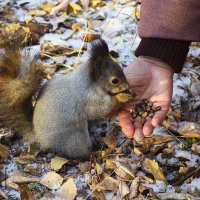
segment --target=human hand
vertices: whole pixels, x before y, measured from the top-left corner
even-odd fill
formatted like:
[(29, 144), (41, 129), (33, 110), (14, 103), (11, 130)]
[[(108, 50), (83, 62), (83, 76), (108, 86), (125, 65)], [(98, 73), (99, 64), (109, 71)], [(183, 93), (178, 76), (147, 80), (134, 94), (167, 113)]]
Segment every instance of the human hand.
[(140, 56), (126, 68), (125, 68), (124, 72), (132, 90), (136, 93), (136, 97), (132, 103), (132, 105), (143, 99), (146, 99), (152, 102), (154, 107), (160, 106), (161, 110), (156, 112), (153, 117), (147, 117), (145, 121), (140, 117), (135, 118), (134, 121), (131, 117), (131, 114), (129, 110), (130, 106), (127, 105), (127, 108), (124, 108), (120, 113), (120, 123), (122, 130), (126, 136), (130, 137), (134, 136), (135, 140), (139, 142), (143, 140), (144, 136), (149, 136), (153, 132), (154, 128), (161, 123), (164, 119), (170, 107), (172, 95), (173, 85), (173, 70), (166, 64), (157, 59), (146, 57)]

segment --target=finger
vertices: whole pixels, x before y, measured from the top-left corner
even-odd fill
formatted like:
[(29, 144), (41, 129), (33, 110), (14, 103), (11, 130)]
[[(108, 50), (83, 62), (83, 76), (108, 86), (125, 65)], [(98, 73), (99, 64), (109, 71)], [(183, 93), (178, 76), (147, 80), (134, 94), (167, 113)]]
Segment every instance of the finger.
[(149, 117), (145, 119), (147, 120), (146, 121), (143, 127), (143, 133), (146, 137), (147, 136), (151, 135), (154, 129), (154, 126), (153, 128), (151, 121), (153, 120)]
[(142, 129), (142, 121), (141, 117), (137, 117), (134, 122), (135, 131), (134, 138), (137, 142), (141, 142), (144, 138), (143, 132)]
[(160, 111), (157, 111), (154, 116), (151, 122), (152, 126), (155, 127), (161, 124), (161, 123), (165, 118), (169, 110), (169, 106), (162, 106)]
[(122, 127), (122, 132), (128, 137), (133, 137), (134, 133), (134, 128), (133, 123), (131, 119), (131, 113), (128, 111), (121, 111), (119, 115), (120, 123), (121, 129)]

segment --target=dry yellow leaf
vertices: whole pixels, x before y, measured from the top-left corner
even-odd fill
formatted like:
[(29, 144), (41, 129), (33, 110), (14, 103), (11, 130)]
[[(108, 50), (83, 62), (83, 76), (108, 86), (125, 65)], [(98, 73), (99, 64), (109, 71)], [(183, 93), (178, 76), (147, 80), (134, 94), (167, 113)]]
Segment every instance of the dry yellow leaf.
[(103, 172), (103, 170), (101, 166), (97, 163), (95, 165), (96, 170), (98, 175), (101, 175)]
[(62, 166), (68, 162), (68, 160), (64, 158), (58, 157), (54, 157), (56, 158), (52, 158), (50, 163), (51, 169), (56, 171), (60, 169), (61, 169)]
[(144, 164), (146, 168), (148, 168), (153, 175), (156, 181), (157, 180), (163, 181), (167, 182), (164, 174), (162, 170), (159, 166), (157, 162), (158, 161), (147, 159), (147, 158), (145, 159), (143, 164)]
[(29, 13), (29, 15), (34, 16), (40, 17), (45, 15), (47, 13), (45, 11), (41, 10), (31, 10)]
[(126, 177), (121, 177), (124, 178), (129, 179), (129, 175), (130, 176), (134, 178), (135, 178), (135, 176), (125, 165), (125, 163), (123, 164), (120, 162), (114, 160), (112, 161), (116, 166), (115, 174), (116, 172), (120, 177), (124, 175)]
[(82, 11), (82, 9), (78, 4), (74, 3), (70, 3), (69, 5), (69, 9), (73, 11), (72, 12), (76, 14), (81, 11)]
[(82, 24), (80, 23), (74, 23), (73, 25), (72, 23), (72, 28), (73, 32), (81, 31), (82, 29)]
[(133, 150), (136, 155), (138, 155), (139, 156), (144, 154), (136, 147), (134, 147), (134, 150)]
[(96, 7), (101, 5), (105, 3), (101, 0), (95, 0), (91, 1), (91, 3), (92, 7), (96, 8)]
[(200, 134), (198, 133), (187, 133), (183, 135), (180, 137), (191, 138), (198, 138), (199, 139), (200, 138)]
[(77, 193), (77, 188), (74, 182), (73, 178), (69, 178), (61, 187), (58, 192), (61, 199), (72, 200), (76, 197)]
[(50, 189), (58, 189), (61, 185), (63, 181), (63, 179), (60, 175), (55, 172), (51, 171), (52, 172), (49, 172), (44, 176), (40, 182), (43, 185)]
[(168, 129), (171, 125), (168, 121), (164, 120), (162, 123), (162, 125), (166, 127)]
[(39, 7), (41, 9), (46, 12), (50, 13), (52, 9), (55, 5), (50, 3), (46, 3), (48, 4), (44, 4)]

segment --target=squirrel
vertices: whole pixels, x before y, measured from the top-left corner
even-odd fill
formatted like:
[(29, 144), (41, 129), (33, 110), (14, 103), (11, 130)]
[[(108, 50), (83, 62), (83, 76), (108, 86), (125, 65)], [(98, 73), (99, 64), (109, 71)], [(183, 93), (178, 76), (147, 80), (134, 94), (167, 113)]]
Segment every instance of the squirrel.
[[(120, 65), (111, 58), (107, 44), (103, 39), (99, 39), (92, 42), (90, 46), (89, 55), (87, 62), (81, 65), (75, 70), (68, 74), (54, 77), (41, 86), (41, 82), (43, 79), (43, 65), (38, 56), (25, 49), (19, 45), (12, 43), (5, 46), (0, 52), (0, 122), (9, 127), (15, 132), (19, 133), (31, 142), (36, 142), (43, 151), (52, 151), (62, 156), (73, 159), (83, 158), (88, 159), (91, 154), (92, 148), (92, 144), (88, 130), (88, 121), (95, 119), (103, 118), (116, 108), (134, 98), (133, 92), (129, 89), (129, 85)], [(37, 92), (37, 97), (36, 104), (32, 107), (32, 96)]]

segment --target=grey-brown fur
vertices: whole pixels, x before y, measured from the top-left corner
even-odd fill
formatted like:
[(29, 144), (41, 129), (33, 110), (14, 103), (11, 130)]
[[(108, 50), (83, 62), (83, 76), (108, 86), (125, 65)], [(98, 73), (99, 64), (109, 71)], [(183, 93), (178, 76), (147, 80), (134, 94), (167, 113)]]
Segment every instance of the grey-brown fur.
[[(112, 111), (117, 106), (121, 103), (115, 98), (115, 94), (119, 93), (126, 89), (128, 84), (122, 70), (119, 65), (110, 58), (107, 45), (104, 40), (98, 40), (92, 44), (91, 52), (88, 62), (78, 67), (78, 69), (67, 75), (56, 77), (48, 81), (40, 90), (35, 108), (32, 116), (30, 106), (30, 98), (38, 88), (41, 77), (40, 70), (37, 72), (35, 65), (38, 61), (34, 61), (34, 66), (31, 61), (29, 67), (22, 75), (20, 71), (24, 71), (23, 67), (27, 67), (27, 61), (26, 66), (21, 62), (20, 66), (22, 70), (17, 69), (17, 75), (12, 77), (12, 80), (4, 83), (3, 93), (7, 90), (12, 91), (6, 98), (11, 102), (6, 111), (11, 111), (12, 105), (16, 105), (17, 109), (14, 113), (16, 117), (9, 121), (8, 125), (24, 132), (32, 132), (34, 137), (30, 137), (31, 141), (39, 143), (42, 150), (47, 150), (54, 151), (63, 156), (70, 158), (87, 158), (90, 156), (92, 144), (88, 132), (88, 121), (90, 120), (104, 117)], [(18, 81), (18, 77), (22, 88), (17, 88), (17, 92), (13, 93), (13, 89), (9, 87), (14, 81)], [(111, 84), (111, 78), (116, 76), (120, 82), (116, 85)], [(0, 109), (2, 109), (4, 103), (1, 97), (0, 104)], [(12, 119), (11, 114), (7, 114), (6, 118)], [(28, 109), (24, 108), (27, 104)], [(26, 126), (21, 126), (22, 124), (26, 124)], [(0, 93), (2, 91), (0, 85)], [(15, 100), (11, 100), (12, 96)], [(19, 123), (15, 122), (19, 119)], [(19, 100), (19, 95), (22, 98)], [(0, 120), (2, 119), (0, 115)], [(4, 121), (6, 121), (4, 116)]]

